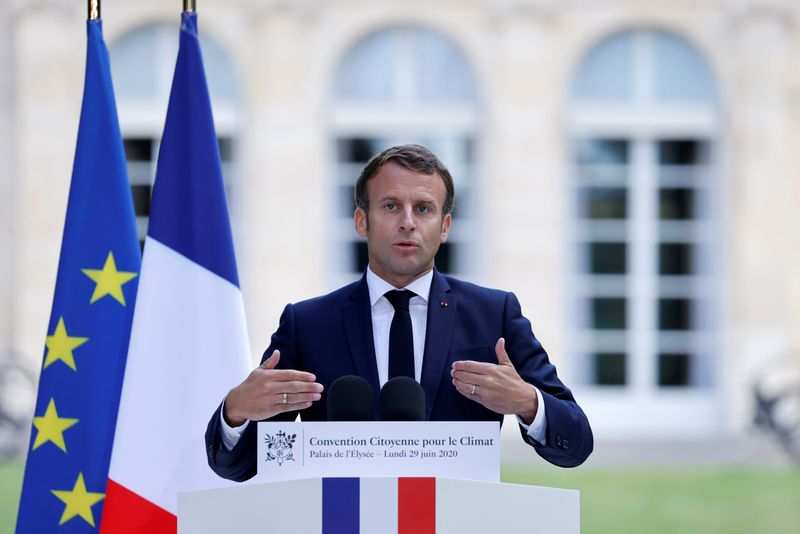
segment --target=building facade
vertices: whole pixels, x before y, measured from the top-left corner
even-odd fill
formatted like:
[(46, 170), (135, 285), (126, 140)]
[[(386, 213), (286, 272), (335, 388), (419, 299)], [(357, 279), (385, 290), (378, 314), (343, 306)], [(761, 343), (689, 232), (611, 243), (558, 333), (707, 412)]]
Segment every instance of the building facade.
[[(436, 261), (441, 270), (490, 286), (513, 290), (560, 372), (590, 416), (599, 439), (712, 439), (752, 432), (753, 387), (769, 375), (800, 366), (800, 68), (800, 4), (787, 0), (438, 0), (231, 0), (198, 2), (200, 32), (226, 179), (254, 361), (260, 357), (285, 303), (323, 293), (359, 276), (365, 264), (365, 246), (353, 232), (351, 186), (366, 158), (391, 143), (420, 142), (431, 147), (453, 171), (457, 192), (453, 233)], [(2, 186), (3, 305), (0, 317), (3, 350), (34, 370), (39, 365), (53, 290), (82, 90), (85, 9), (61, 0), (6, 5), (4, 26), (13, 30), (0, 60), (7, 65), (0, 104), (5, 111)], [(103, 17), (141, 236), (146, 230), (149, 196), (177, 47), (179, 2), (104, 3)]]

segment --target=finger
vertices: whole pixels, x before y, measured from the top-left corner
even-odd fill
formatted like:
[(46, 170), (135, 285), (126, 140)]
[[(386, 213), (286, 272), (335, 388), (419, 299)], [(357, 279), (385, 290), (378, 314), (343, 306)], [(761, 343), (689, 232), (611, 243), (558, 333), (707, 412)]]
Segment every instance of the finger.
[[(316, 393), (286, 393), (286, 404), (302, 404), (308, 402), (312, 403), (320, 400), (322, 394)], [(279, 403), (283, 404), (283, 393), (279, 397)]]
[[(303, 371), (299, 371), (291, 369), (273, 369), (268, 375), (268, 380), (272, 382), (287, 382), (291, 381), (308, 382), (313, 382), (317, 379), (314, 374)], [(267, 372), (263, 374), (267, 377)]]
[(457, 361), (452, 364), (452, 369), (455, 371), (464, 371), (479, 374), (489, 374), (496, 366), (496, 364), (469, 360), (460, 360), (462, 361)]
[(463, 371), (452, 371), (450, 376), (468, 384), (484, 385), (491, 379), (486, 375), (478, 373), (474, 373)]
[(498, 361), (499, 365), (511, 365), (513, 368), (513, 364), (511, 361), (505, 349), (505, 341), (502, 337), (498, 339), (495, 347), (495, 351)]
[(270, 357), (265, 360), (261, 363), (260, 368), (265, 369), (274, 369), (278, 363), (280, 359), (280, 351), (276, 349), (270, 356)]
[(470, 384), (457, 379), (453, 379), (452, 382), (458, 392), (464, 396), (471, 399), (476, 400), (479, 396), (480, 387), (476, 386), (475, 393), (472, 393), (473, 389), (473, 384)]
[(288, 382), (271, 383), (272, 391), (276, 392), (276, 394), (291, 393), (320, 393), (320, 395), (325, 388), (320, 384), (315, 382), (293, 381), (286, 381)]

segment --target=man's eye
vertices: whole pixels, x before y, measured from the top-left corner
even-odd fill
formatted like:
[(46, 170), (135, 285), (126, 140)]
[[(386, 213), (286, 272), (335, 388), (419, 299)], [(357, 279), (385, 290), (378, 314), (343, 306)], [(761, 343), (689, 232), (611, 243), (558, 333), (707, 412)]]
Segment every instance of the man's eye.
[(430, 210), (431, 209), (427, 206), (423, 205), (417, 207), (417, 211), (420, 213), (428, 213)]
[(386, 210), (392, 211), (396, 209), (396, 204), (394, 203), (388, 203), (384, 206)]

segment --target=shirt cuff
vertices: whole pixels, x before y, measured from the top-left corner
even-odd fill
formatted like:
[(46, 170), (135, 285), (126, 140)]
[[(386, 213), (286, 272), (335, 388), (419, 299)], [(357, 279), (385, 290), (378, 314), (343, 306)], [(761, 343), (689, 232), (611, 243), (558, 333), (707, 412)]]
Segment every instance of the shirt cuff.
[(224, 400), (220, 411), (221, 433), (222, 443), (226, 450), (230, 451), (235, 447), (250, 421), (248, 420), (240, 426), (234, 427), (229, 426), (223, 417), (224, 409)]
[(525, 429), (528, 436), (542, 446), (546, 443), (546, 431), (547, 423), (545, 406), (541, 392), (534, 386), (537, 397), (537, 412), (532, 422), (529, 426), (525, 424), (521, 418), (517, 416), (518, 424), (524, 429)]

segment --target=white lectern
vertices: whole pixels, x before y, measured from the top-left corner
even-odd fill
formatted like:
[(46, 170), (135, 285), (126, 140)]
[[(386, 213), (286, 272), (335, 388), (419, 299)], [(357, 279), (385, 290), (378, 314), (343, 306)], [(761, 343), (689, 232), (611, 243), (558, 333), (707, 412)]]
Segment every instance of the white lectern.
[(178, 502), (178, 534), (230, 533), (241, 534), (274, 532), (284, 534), (453, 534), (523, 532), (543, 532), (565, 534), (580, 534), (579, 491), (571, 490), (444, 478), (315, 478), (311, 479), (243, 485), (227, 488), (181, 493)]

